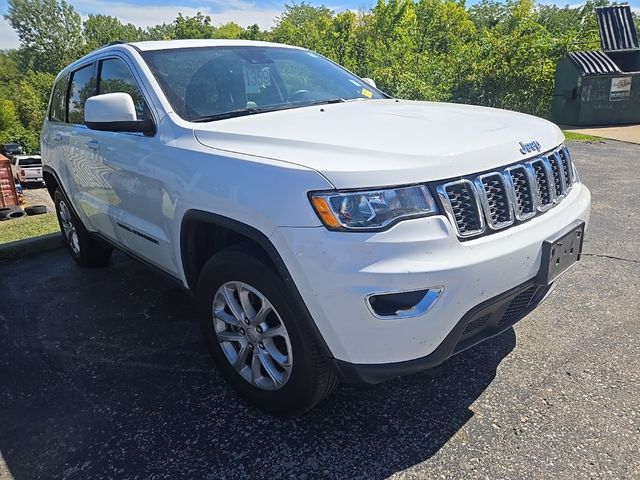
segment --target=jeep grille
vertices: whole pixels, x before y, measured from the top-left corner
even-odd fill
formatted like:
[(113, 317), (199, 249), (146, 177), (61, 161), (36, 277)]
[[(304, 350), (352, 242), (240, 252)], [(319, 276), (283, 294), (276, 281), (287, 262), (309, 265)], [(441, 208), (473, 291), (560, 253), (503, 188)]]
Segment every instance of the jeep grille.
[(439, 198), (447, 216), (455, 227), (460, 238), (466, 239), (497, 231), (527, 220), (548, 210), (559, 203), (569, 192), (576, 180), (568, 150), (564, 145), (555, 150), (528, 161), (512, 165), (502, 170), (489, 172), (443, 183), (436, 186)]

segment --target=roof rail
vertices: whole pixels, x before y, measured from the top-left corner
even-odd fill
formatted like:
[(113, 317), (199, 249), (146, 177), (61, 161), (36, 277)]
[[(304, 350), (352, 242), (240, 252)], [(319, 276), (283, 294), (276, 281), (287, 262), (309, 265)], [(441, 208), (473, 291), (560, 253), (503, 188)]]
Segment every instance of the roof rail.
[(96, 48), (90, 52), (88, 53), (92, 53), (108, 47), (116, 45), (126, 44), (129, 42), (119, 41), (121, 40), (116, 40), (102, 45)]

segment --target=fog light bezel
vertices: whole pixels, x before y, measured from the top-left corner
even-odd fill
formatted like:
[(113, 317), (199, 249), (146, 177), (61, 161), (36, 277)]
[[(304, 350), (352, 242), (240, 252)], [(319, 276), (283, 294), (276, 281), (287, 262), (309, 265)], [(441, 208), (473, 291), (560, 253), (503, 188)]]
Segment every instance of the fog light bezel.
[[(433, 286), (408, 290), (403, 290), (379, 292), (372, 293), (365, 296), (365, 302), (369, 310), (374, 317), (383, 320), (400, 320), (418, 317), (427, 314), (434, 306), (441, 297), (444, 291), (444, 286)], [(390, 314), (380, 313), (374, 306), (378, 297), (387, 297), (397, 295), (414, 294), (417, 292), (425, 292), (420, 300), (407, 309), (399, 309)]]

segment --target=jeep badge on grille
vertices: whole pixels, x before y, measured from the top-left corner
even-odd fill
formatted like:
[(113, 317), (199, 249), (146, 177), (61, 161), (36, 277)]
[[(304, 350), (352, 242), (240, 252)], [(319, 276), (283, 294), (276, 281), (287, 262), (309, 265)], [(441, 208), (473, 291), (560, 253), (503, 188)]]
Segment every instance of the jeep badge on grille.
[(533, 140), (535, 141), (527, 142), (528, 143), (523, 142), (519, 142), (520, 147), (521, 147), (519, 151), (523, 154), (525, 154), (530, 153), (535, 151), (538, 152), (541, 150), (541, 144), (537, 141)]

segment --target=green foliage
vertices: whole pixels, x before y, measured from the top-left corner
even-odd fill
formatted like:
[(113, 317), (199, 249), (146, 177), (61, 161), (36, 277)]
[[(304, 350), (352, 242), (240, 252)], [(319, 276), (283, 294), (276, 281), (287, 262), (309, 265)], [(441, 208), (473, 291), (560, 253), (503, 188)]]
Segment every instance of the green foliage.
[(589, 0), (582, 6), (535, 5), (533, 0), (483, 0), (467, 9), (464, 0), (378, 0), (372, 9), (336, 12), (324, 6), (317, 7), (305, 2), (288, 4), (270, 31), (261, 30), (257, 24), (244, 28), (232, 22), (220, 26), (212, 18), (199, 12), (194, 16), (179, 15), (171, 22), (143, 29), (108, 15), (89, 15), (84, 22), (67, 0), (9, 0), (7, 19), (18, 35), (21, 43), (20, 49), (0, 53), (0, 141), (18, 141), (31, 150), (38, 149), (38, 134), (55, 74), (74, 59), (113, 40), (130, 41), (201, 38), (236, 38), (282, 42), (315, 50), (360, 75), (374, 78), (381, 89), (394, 96), (413, 99), (460, 102), (506, 108), (547, 117), (549, 111), (556, 63), (570, 51), (598, 49), (600, 45), (594, 7), (613, 4), (612, 0)]
[(242, 32), (239, 38), (249, 40), (253, 40), (264, 41), (269, 39), (269, 32), (261, 30), (258, 24), (254, 24), (242, 30)]
[(192, 17), (185, 17), (180, 12), (172, 25), (172, 39), (183, 39), (202, 38), (206, 39), (211, 38), (215, 38), (215, 28), (211, 24), (211, 17), (198, 12), (196, 16)]
[(129, 42), (141, 41), (147, 39), (144, 30), (131, 24), (123, 24), (115, 17), (103, 15), (94, 15), (90, 14), (88, 18), (83, 24), (83, 31), (85, 44), (83, 50), (87, 53), (108, 43), (117, 40)]
[(19, 126), (19, 122), (18, 117), (14, 103), (10, 100), (6, 99), (2, 99), (0, 102), (0, 131), (6, 131), (11, 130)]
[(305, 2), (293, 5), (285, 5), (285, 11), (276, 21), (276, 25), (271, 33), (271, 41), (306, 47), (324, 55), (330, 55), (332, 44), (332, 29), (334, 12), (326, 7), (315, 7)]
[(52, 73), (56, 73), (77, 57), (81, 50), (82, 40), (82, 26), (80, 16), (69, 3), (63, 0), (9, 0), (8, 12), (5, 18), (17, 33), (21, 43), (21, 61), (23, 68), (32, 69)]
[(230, 22), (217, 27), (214, 34), (215, 38), (228, 39), (238, 39), (242, 37), (244, 30), (241, 26), (233, 22)]

